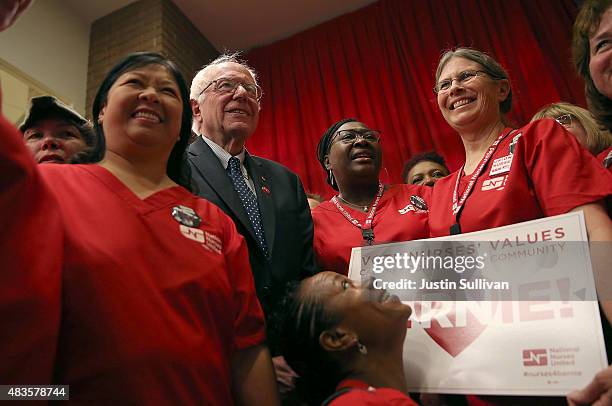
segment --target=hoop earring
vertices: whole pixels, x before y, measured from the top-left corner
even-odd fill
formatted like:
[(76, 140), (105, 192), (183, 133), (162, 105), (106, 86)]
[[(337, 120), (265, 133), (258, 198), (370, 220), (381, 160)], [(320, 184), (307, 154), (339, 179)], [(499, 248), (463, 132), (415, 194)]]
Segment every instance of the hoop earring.
[(330, 184), (333, 188), (335, 182), (334, 181), (334, 177), (332, 172), (330, 168), (328, 171), (328, 175), (330, 180)]
[(379, 182), (385, 184), (392, 184), (389, 173), (386, 167), (384, 167), (382, 168), (386, 176), (385, 175), (385, 179), (380, 179), (379, 177)]
[(366, 356), (368, 354), (367, 347), (363, 344), (358, 341), (357, 344), (358, 351), (363, 355)]

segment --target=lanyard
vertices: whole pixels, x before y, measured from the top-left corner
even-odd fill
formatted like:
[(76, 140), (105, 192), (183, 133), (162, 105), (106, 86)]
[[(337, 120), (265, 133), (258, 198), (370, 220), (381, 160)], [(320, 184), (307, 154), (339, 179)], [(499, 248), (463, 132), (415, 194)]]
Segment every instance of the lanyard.
[(463, 173), (465, 162), (462, 166), (459, 172), (458, 171), (452, 198), (452, 214), (455, 218), (455, 223), (450, 228), (450, 234), (452, 235), (461, 234), (461, 229), (459, 221), (460, 215), (466, 201), (472, 191), (474, 185), (493, 154), (496, 150), (500, 142), (515, 130), (511, 130), (505, 133), (502, 133), (488, 149), (478, 166), (471, 176), (467, 186), (459, 200), (458, 197), (458, 189), (462, 173)]
[(352, 224), (360, 229), (361, 229), (363, 239), (366, 241), (367, 245), (372, 245), (374, 238), (374, 233), (372, 228), (372, 224), (375, 213), (379, 202), (383, 194), (384, 188), (381, 182), (379, 184), (378, 193), (372, 205), (369, 213), (365, 221), (365, 224), (363, 225), (357, 220), (350, 215), (340, 204), (336, 195), (331, 200), (334, 204), (340, 213)]

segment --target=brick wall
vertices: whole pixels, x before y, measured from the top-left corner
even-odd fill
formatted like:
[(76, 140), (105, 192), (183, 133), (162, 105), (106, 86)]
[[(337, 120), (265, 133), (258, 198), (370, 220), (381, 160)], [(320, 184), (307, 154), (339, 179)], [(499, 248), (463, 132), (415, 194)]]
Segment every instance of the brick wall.
[(162, 12), (162, 52), (176, 63), (187, 81), (188, 85), (195, 74), (202, 66), (216, 58), (220, 54), (182, 13), (178, 7), (170, 0), (161, 0)]
[(128, 53), (140, 51), (152, 51), (164, 54), (176, 63), (189, 84), (195, 72), (203, 65), (218, 56), (218, 52), (170, 0), (140, 0), (97, 20), (91, 26), (87, 91), (87, 115), (91, 116), (91, 105), (100, 84), (111, 67)]

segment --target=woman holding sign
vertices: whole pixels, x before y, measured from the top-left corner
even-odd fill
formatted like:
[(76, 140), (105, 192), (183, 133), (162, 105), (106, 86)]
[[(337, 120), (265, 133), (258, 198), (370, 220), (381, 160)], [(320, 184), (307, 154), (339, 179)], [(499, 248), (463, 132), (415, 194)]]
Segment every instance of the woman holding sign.
[[(589, 152), (580, 146), (576, 138), (555, 121), (548, 119), (538, 120), (518, 129), (511, 128), (504, 117), (511, 109), (512, 92), (508, 75), (501, 65), (484, 53), (470, 48), (459, 48), (443, 53), (438, 65), (434, 89), (440, 111), (449, 125), (459, 133), (465, 147), (466, 161), (460, 170), (437, 182), (434, 187), (429, 221), (431, 236), (436, 237), (482, 230), (579, 210), (583, 210), (589, 240), (612, 241), (612, 224), (602, 204), (603, 199), (612, 193), (612, 177)], [(502, 404), (518, 400), (514, 398), (498, 399), (468, 397), (470, 405)], [(523, 397), (519, 402), (528, 404)]]
[(416, 185), (398, 185), (386, 186), (381, 183), (379, 176), (382, 163), (382, 151), (380, 143), (380, 132), (369, 128), (364, 124), (353, 118), (346, 118), (335, 123), (324, 133), (317, 147), (317, 155), (320, 163), (327, 175), (327, 182), (339, 193), (330, 200), (322, 203), (312, 211), (314, 226), (314, 246), (317, 263), (321, 270), (330, 270), (347, 275), (352, 248), (376, 243), (404, 241), (428, 237), (427, 218), (430, 188)]

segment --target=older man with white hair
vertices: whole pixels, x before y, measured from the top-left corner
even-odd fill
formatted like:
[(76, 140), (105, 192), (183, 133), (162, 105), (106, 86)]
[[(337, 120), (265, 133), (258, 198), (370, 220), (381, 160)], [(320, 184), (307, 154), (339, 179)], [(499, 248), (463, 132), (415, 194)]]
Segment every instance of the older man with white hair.
[(193, 179), (197, 186), (199, 195), (215, 203), (233, 219), (239, 231), (247, 241), (251, 265), (259, 299), (266, 315), (268, 326), (268, 343), (273, 355), (277, 375), (282, 391), (291, 387), (294, 375), (278, 354), (278, 339), (277, 326), (271, 316), (278, 306), (288, 282), (299, 280), (316, 272), (312, 248), (313, 226), (309, 208), (302, 184), (297, 175), (278, 163), (251, 155), (245, 150), (245, 142), (254, 132), (258, 123), (262, 91), (257, 83), (255, 71), (234, 55), (223, 54), (198, 72), (192, 82), (190, 95), (193, 114), (193, 130), (198, 136), (188, 150)]

